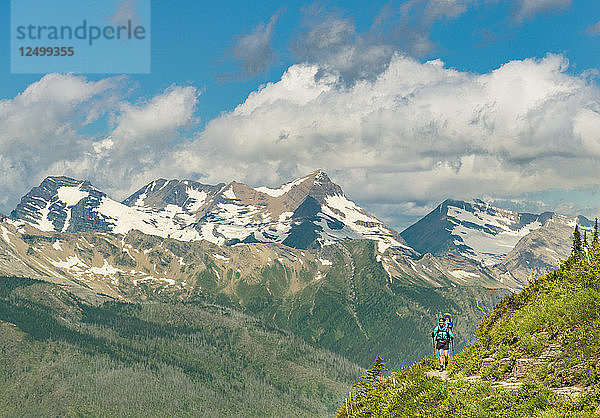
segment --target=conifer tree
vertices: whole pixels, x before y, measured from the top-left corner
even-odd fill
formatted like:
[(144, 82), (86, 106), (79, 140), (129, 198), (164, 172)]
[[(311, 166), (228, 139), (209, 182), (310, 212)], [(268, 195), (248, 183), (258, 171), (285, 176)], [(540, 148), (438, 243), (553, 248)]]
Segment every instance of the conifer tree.
[(588, 242), (587, 235), (587, 231), (584, 230), (584, 232), (582, 242), (582, 246), (584, 250), (587, 250), (588, 248)]
[(596, 216), (595, 220), (594, 231), (593, 230), (592, 246), (594, 247), (598, 245), (599, 244), (598, 229), (598, 219)]
[(580, 231), (577, 224), (576, 223), (573, 235), (573, 240), (572, 255), (575, 256), (579, 256), (582, 254), (583, 250), (582, 238), (581, 237)]
[(372, 392), (382, 379), (382, 372), (389, 370), (385, 366), (383, 359), (378, 355), (377, 355), (374, 366), (367, 371), (366, 375), (359, 377), (364, 381), (360, 381), (355, 384), (354, 385), (359, 393), (365, 393)]

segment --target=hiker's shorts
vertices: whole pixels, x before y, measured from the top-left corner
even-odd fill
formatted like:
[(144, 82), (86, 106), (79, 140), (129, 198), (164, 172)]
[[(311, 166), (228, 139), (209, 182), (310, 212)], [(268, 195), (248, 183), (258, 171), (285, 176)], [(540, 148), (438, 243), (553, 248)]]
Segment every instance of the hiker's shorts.
[(439, 340), (438, 340), (436, 344), (436, 349), (439, 350), (448, 350), (449, 348), (449, 341)]

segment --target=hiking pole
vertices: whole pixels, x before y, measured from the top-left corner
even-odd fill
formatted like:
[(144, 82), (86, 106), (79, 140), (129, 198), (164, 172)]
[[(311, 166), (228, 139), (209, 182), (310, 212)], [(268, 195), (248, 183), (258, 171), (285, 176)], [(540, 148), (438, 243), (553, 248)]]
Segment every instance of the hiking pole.
[(434, 361), (436, 357), (436, 355), (435, 342), (433, 334), (432, 335), (432, 347), (434, 352), (433, 359)]

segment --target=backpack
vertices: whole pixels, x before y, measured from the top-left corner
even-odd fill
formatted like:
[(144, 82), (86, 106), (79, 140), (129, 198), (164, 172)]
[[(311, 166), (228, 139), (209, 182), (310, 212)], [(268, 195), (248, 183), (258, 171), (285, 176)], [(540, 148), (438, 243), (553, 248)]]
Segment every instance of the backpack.
[(446, 322), (447, 325), (452, 332), (453, 329), (453, 322), (451, 314), (447, 313), (445, 313), (443, 317)]
[(439, 327), (439, 324), (434, 331), (436, 341), (446, 341), (450, 340), (449, 327), (445, 326), (442, 328)]

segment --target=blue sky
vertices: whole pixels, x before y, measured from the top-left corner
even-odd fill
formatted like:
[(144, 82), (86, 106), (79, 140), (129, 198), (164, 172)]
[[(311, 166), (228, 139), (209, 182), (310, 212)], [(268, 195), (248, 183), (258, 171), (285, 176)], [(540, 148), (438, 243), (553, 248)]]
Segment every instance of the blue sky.
[[(289, 2), (210, 2), (154, 0), (152, 4), (152, 69), (150, 74), (46, 74), (11, 75), (8, 57), (1, 61), (0, 95), (5, 111), (0, 106), (0, 169), (3, 173), (1, 212), (7, 213), (26, 190), (51, 173), (90, 178), (94, 184), (119, 198), (156, 177), (188, 177), (207, 182), (237, 180), (256, 185), (276, 185), (321, 167), (344, 188), (348, 196), (400, 229), (447, 197), (497, 199), (530, 210), (554, 208), (594, 215), (600, 207), (600, 184), (591, 168), (598, 164), (600, 105), (596, 73), (600, 67), (600, 2), (593, 0), (456, 0)], [(1, 55), (9, 57), (10, 6), (7, 0), (0, 2)], [(480, 131), (473, 132), (467, 116), (482, 113)], [(20, 127), (49, 120), (47, 128), (24, 132)], [(53, 100), (54, 88), (73, 93), (65, 101)], [(48, 107), (62, 106), (69, 111), (46, 114)], [(33, 100), (22, 94), (28, 88), (42, 99)], [(465, 100), (457, 104), (450, 96), (465, 93)], [(23, 122), (19, 116), (26, 112), (37, 119)], [(573, 113), (563, 114), (562, 96)], [(567, 155), (560, 150), (573, 145), (577, 149)], [(564, 124), (545, 123), (564, 117)], [(454, 116), (450, 109), (465, 105)], [(530, 107), (516, 109), (525, 101)]]

